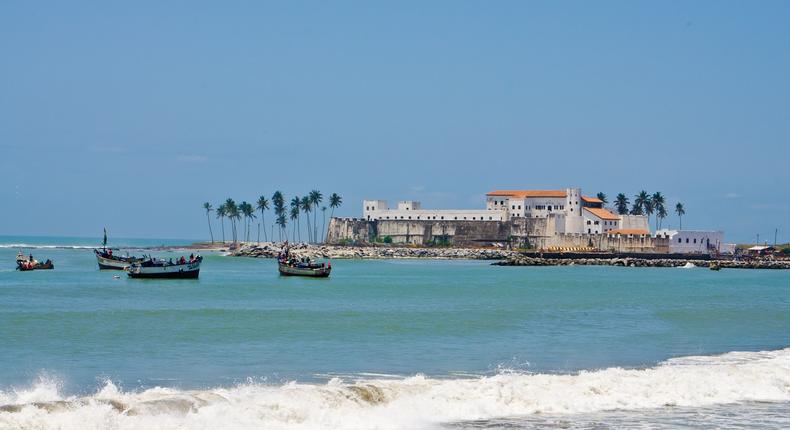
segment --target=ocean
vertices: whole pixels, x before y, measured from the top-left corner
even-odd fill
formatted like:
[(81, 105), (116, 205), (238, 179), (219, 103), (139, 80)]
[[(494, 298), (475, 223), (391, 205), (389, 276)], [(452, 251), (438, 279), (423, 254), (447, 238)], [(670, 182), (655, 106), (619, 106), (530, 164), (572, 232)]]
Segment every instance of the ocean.
[[(91, 249), (96, 239), (0, 237), (0, 429), (452, 429), (613, 428), (790, 428), (790, 271), (599, 267), (494, 267), (483, 261), (406, 260), (334, 261), (330, 279), (280, 278), (274, 260), (234, 258), (207, 252), (198, 280), (130, 280), (121, 272), (99, 271)], [(16, 272), (14, 260), (21, 245), (24, 252), (56, 263), (53, 271)], [(179, 244), (175, 241), (118, 240), (114, 245), (138, 247)], [(179, 250), (154, 253), (166, 258), (190, 254)]]

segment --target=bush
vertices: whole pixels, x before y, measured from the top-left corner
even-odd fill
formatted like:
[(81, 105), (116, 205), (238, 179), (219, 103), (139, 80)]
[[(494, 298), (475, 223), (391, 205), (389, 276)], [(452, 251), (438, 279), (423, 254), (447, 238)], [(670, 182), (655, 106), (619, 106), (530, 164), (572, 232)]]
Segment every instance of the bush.
[(781, 250), (782, 255), (783, 254), (786, 255), (790, 255), (790, 247), (786, 247)]
[(391, 244), (392, 242), (392, 237), (388, 235), (382, 239), (383, 243), (387, 244)]

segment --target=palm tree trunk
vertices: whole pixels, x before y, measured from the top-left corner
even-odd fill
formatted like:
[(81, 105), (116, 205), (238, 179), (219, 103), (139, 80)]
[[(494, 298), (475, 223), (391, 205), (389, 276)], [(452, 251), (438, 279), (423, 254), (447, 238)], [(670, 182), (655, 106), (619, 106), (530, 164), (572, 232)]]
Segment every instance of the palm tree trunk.
[(261, 223), (258, 223), (257, 226), (257, 243), (260, 244), (260, 239)]
[(310, 223), (309, 216), (309, 211), (306, 215), (307, 221), (306, 219), (307, 231), (307, 242), (310, 243), (312, 236)]
[(223, 244), (225, 243), (225, 239), (224, 224), (224, 217), (220, 217), (221, 221), (222, 239)]
[(322, 211), (323, 218), (322, 231), (322, 242), (326, 243), (326, 220), (325, 211)]
[(262, 218), (262, 222), (264, 234), (264, 239), (267, 243), (268, 242), (265, 225), (265, 217), (264, 212), (265, 211), (261, 210)]
[(208, 212), (207, 213), (207, 221), (210, 232), (211, 240), (212, 245), (214, 242), (213, 236), (213, 232), (211, 226), (210, 220)]

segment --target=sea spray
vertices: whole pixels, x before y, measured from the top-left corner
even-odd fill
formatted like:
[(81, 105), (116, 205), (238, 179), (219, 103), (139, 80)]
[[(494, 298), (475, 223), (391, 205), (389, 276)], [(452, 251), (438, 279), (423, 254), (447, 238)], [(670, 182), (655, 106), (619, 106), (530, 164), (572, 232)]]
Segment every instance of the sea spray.
[(654, 367), (643, 369), (612, 368), (568, 374), (539, 374), (503, 372), (493, 376), (471, 378), (439, 379), (417, 376), (399, 379), (369, 379), (348, 383), (336, 378), (323, 385), (291, 382), (279, 386), (249, 383), (233, 387), (191, 391), (166, 388), (124, 392), (108, 380), (94, 396), (68, 397), (53, 392), (53, 380), (41, 379), (28, 389), (0, 393), (4, 406), (0, 411), (0, 428), (84, 429), (90, 428), (145, 429), (199, 429), (222, 428), (313, 429), (318, 428), (363, 429), (427, 428), (443, 423), (530, 415), (539, 413), (574, 414), (616, 410), (636, 410), (669, 406), (698, 407), (751, 401), (768, 402), (790, 402), (790, 349), (761, 352), (734, 352), (716, 356), (683, 357), (665, 361)]

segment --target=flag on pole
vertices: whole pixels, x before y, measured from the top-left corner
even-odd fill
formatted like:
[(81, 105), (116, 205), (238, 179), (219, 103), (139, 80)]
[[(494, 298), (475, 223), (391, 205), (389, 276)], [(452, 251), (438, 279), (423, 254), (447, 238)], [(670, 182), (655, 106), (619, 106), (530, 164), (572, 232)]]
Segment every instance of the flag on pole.
[(106, 226), (104, 229), (103, 246), (104, 247), (106, 248), (107, 240), (107, 235)]

